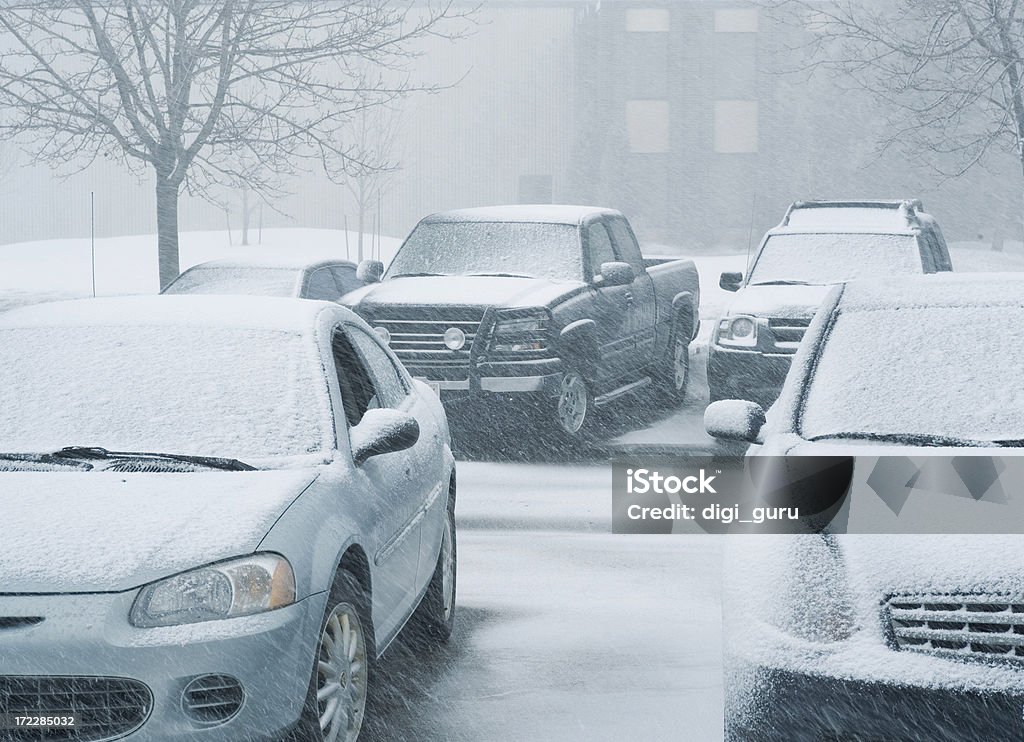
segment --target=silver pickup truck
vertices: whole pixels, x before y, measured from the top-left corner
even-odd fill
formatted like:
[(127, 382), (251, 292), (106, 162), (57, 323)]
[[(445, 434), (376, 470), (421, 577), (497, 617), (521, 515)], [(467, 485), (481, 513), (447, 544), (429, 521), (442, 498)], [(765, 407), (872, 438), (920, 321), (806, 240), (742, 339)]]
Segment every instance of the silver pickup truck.
[(431, 383), (446, 403), (473, 399), (496, 403), (510, 402), (527, 407), (560, 434), (574, 439), (592, 432), (597, 409), (626, 394), (657, 392), (673, 404), (682, 401), (688, 380), (689, 346), (699, 327), (699, 287), (697, 270), (690, 259), (644, 259), (630, 224), (621, 213), (607, 209), (567, 206), (508, 206), (443, 212), (423, 219), (405, 241), (385, 274), (379, 262), (362, 263), (358, 276), (369, 285), (343, 297), (342, 302), (362, 316), (389, 345), (413, 375)]

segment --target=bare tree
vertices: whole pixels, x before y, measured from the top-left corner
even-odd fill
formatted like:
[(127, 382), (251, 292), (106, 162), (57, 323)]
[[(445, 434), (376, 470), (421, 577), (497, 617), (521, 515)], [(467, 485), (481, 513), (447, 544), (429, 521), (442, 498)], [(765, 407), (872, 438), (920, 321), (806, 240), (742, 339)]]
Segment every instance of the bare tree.
[(945, 175), (958, 177), (994, 152), (1013, 153), (1024, 174), (1024, 0), (837, 0), (828, 3), (815, 0), (763, 0), (784, 19), (807, 30), (808, 67), (825, 67), (873, 94), (884, 104), (892, 124), (881, 145), (911, 152), (929, 152), (929, 160)]
[(394, 175), (401, 166), (397, 160), (396, 143), (401, 123), (401, 112), (391, 105), (362, 110), (351, 119), (347, 139), (359, 154), (359, 163), (345, 180), (345, 185), (356, 207), (358, 235), (357, 242), (357, 260), (361, 262), (364, 258), (364, 238), (367, 215), (371, 213), (392, 184)]
[(335, 181), (367, 167), (345, 135), (351, 116), (425, 87), (410, 80), (408, 65), (416, 55), (416, 41), (432, 35), (458, 36), (447, 22), (467, 15), (447, 4), (399, 3), (387, 0), (11, 0), (0, 9), (0, 103), (9, 111), (5, 133), (24, 139), (37, 159), (55, 164), (80, 163), (82, 168), (98, 156), (117, 158), (137, 171), (155, 175), (160, 282), (163, 287), (178, 275), (178, 199), (184, 189), (202, 195), (220, 183), (244, 184), (253, 191), (269, 193), (304, 162), (315, 161)]

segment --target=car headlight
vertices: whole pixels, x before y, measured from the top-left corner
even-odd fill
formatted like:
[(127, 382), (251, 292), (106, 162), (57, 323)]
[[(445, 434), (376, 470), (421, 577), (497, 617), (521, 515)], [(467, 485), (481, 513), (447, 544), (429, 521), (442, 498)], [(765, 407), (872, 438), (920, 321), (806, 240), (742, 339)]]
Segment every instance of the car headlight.
[(250, 615), (286, 606), (295, 602), (296, 590), (294, 573), (288, 561), (279, 555), (266, 553), (216, 563), (185, 572), (148, 585), (142, 589), (135, 600), (130, 613), (130, 621), (135, 626), (145, 628), (177, 625)]
[(749, 316), (739, 315), (722, 319), (719, 324), (717, 341), (721, 345), (744, 347), (754, 347), (757, 343), (757, 318)]
[(547, 332), (549, 324), (549, 316), (546, 311), (527, 315), (513, 316), (503, 318), (499, 317), (493, 328), (490, 349), (499, 352), (512, 352), (536, 350), (544, 350), (547, 346)]

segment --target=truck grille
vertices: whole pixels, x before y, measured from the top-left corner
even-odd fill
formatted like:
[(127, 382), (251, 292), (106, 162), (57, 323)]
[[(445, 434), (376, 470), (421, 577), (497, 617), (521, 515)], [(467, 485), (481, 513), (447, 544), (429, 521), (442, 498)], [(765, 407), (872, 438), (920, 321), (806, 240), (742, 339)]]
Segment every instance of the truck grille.
[[(399, 316), (397, 311), (385, 313), (377, 311), (365, 319), (372, 327), (384, 327), (390, 335), (390, 347), (408, 369), (411, 375), (440, 380), (465, 380), (469, 378), (470, 352), (479, 330), (483, 317), (483, 310), (472, 308), (463, 309), (445, 308), (443, 315), (435, 309), (410, 308)], [(445, 332), (455, 327), (465, 334), (465, 344), (461, 349), (453, 351), (446, 347), (444, 341)]]
[(934, 595), (930, 596), (897, 596), (890, 599), (887, 604), (892, 635), (898, 648), (902, 650), (936, 654), (969, 655), (990, 658), (1024, 659), (1024, 598), (1017, 597), (974, 595)]
[(810, 324), (811, 319), (789, 318), (769, 318), (768, 324), (777, 347), (783, 352), (788, 351), (795, 352)]
[(0, 742), (39, 742), (43, 741), (94, 742), (121, 737), (139, 728), (149, 715), (152, 705), (152, 694), (143, 683), (129, 679), (92, 677), (0, 676), (0, 714), (75, 716), (75, 727), (66, 729), (40, 728), (0, 729)]

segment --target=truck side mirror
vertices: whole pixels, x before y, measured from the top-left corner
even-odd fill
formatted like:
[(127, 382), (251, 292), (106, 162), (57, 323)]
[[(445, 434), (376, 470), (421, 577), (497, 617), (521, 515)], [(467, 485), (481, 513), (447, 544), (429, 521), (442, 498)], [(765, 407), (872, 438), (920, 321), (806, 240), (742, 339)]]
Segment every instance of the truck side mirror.
[(739, 290), (743, 281), (743, 274), (738, 272), (723, 272), (720, 277), (720, 288), (726, 291), (735, 292)]
[(610, 287), (631, 285), (635, 279), (635, 271), (628, 263), (620, 262), (606, 262), (601, 265), (601, 270), (599, 278), (599, 285), (603, 287)]
[(381, 261), (373, 260), (365, 260), (359, 263), (356, 272), (356, 277), (365, 284), (373, 284), (381, 281), (384, 271), (384, 266)]
[(706, 408), (704, 418), (706, 432), (713, 437), (725, 440), (739, 441), (749, 443), (756, 443), (763, 427), (766, 423), (766, 414), (761, 406), (753, 402), (737, 400), (724, 400), (713, 403)]

